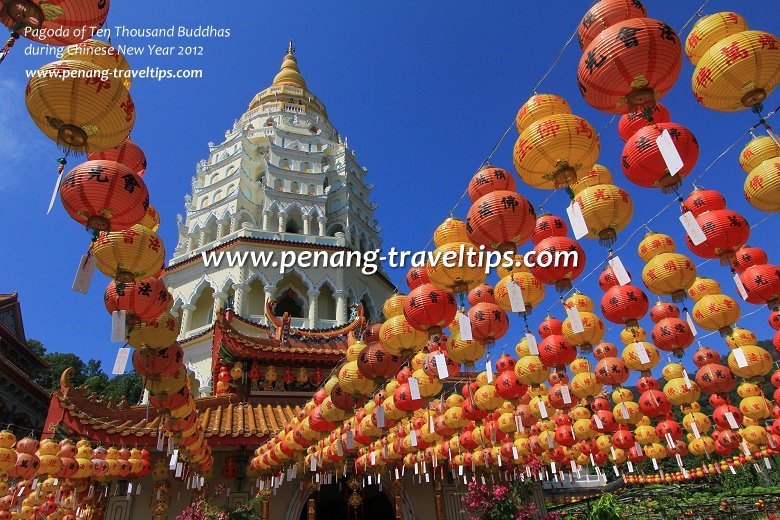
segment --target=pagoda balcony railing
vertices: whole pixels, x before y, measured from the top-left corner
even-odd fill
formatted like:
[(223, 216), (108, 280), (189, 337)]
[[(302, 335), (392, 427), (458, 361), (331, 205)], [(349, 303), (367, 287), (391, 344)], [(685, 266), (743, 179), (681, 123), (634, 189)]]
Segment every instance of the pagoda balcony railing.
[[(326, 319), (316, 319), (314, 325), (314, 329), (330, 329), (335, 327), (340, 324), (338, 320)], [(291, 328), (310, 328), (310, 320), (307, 318), (291, 318)], [(267, 325), (267, 320), (265, 316), (260, 314), (255, 314), (248, 317), (251, 321), (265, 325)]]

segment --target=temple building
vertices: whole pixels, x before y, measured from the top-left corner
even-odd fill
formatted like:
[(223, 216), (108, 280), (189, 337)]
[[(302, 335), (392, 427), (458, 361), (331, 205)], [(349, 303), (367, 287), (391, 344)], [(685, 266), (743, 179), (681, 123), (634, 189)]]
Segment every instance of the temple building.
[(27, 346), (22, 319), (21, 309), (17, 294), (12, 294), (0, 294), (0, 421), (4, 428), (9, 425), (12, 431), (26, 435), (32, 430), (37, 431), (42, 430), (49, 402), (49, 394), (32, 380), (35, 374), (49, 366), (44, 360)]

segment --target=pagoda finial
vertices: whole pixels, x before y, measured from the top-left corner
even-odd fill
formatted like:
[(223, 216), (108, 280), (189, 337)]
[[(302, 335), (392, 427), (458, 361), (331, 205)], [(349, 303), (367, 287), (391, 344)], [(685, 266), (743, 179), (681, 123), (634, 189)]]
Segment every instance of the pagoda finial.
[(294, 55), (295, 49), (291, 38), (288, 48), (287, 53), (284, 57), (279, 72), (274, 79), (272, 86), (288, 85), (301, 88), (306, 89), (306, 83), (298, 68), (296, 57)]

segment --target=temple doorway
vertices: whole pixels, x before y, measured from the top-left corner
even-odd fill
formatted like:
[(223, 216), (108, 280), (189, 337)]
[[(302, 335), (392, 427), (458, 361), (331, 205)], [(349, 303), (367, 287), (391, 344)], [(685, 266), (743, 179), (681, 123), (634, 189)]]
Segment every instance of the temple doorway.
[[(307, 498), (316, 500), (316, 520), (395, 520), (394, 507), (390, 500), (384, 492), (380, 491), (377, 485), (368, 486), (359, 491), (363, 502), (355, 509), (348, 504), (348, 497), (353, 493), (344, 485), (333, 484), (321, 487), (319, 491), (312, 494)], [(300, 514), (299, 520), (308, 520), (308, 514), (307, 499)]]

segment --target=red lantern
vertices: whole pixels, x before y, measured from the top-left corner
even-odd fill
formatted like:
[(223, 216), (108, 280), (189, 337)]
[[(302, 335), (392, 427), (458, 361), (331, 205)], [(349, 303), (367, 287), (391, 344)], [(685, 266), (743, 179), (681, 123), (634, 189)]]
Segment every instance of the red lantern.
[(492, 343), (504, 336), (508, 329), (509, 323), (506, 313), (496, 303), (478, 303), (469, 310), (468, 314), (471, 324), (473, 339)]
[(642, 111), (629, 113), (622, 115), (618, 123), (618, 133), (623, 141), (627, 141), (639, 130), (649, 125), (670, 122), (670, 114), (668, 110), (664, 105), (657, 103), (654, 107)]
[[(426, 374), (431, 377), (439, 377), (439, 374), (436, 357), (436, 352), (427, 354), (423, 363), (423, 369)], [(458, 375), (460, 371), (460, 364), (457, 363), (450, 359), (446, 352), (438, 353), (444, 356), (444, 360), (447, 368), (448, 377), (453, 377)]]
[(496, 361), (496, 369), (498, 373), (501, 373), (509, 371), (513, 371), (516, 361), (513, 357), (507, 354), (502, 354)]
[(108, 285), (104, 294), (104, 304), (109, 313), (119, 310), (125, 310), (130, 316), (145, 322), (154, 322), (169, 306), (172, 298), (165, 285), (160, 279), (153, 277), (148, 277), (129, 283), (118, 283), (112, 280)]
[(723, 404), (716, 407), (712, 415), (713, 420), (718, 427), (722, 429), (729, 429), (731, 423), (727, 414), (731, 414), (731, 418), (739, 427), (742, 423), (743, 419), (743, 415), (737, 407), (727, 404)]
[(560, 368), (573, 362), (577, 355), (577, 351), (575, 347), (568, 343), (564, 337), (559, 335), (552, 335), (543, 339), (538, 346), (540, 360), (545, 367), (556, 367)]
[(780, 272), (777, 266), (769, 264), (755, 265), (746, 268), (739, 276), (747, 294), (746, 302), (756, 304), (765, 304), (771, 309), (776, 309), (780, 303)]
[(619, 22), (601, 31), (584, 50), (578, 69), (578, 83), (584, 99), (593, 107), (607, 113), (626, 113), (652, 106), (672, 88), (679, 74), (682, 63), (682, 50), (680, 42), (674, 30), (666, 24), (657, 20), (639, 17)]
[(138, 349), (134, 351), (132, 358), (133, 368), (141, 375), (146, 377), (150, 376), (165, 377), (175, 376), (182, 364), (183, 356), (183, 352), (180, 346), (176, 342), (168, 347), (160, 350), (148, 349)]
[(607, 291), (610, 288), (619, 285), (617, 277), (611, 267), (607, 266), (602, 272), (598, 280), (599, 286), (603, 291)]
[(105, 151), (89, 153), (87, 157), (88, 161), (100, 160), (117, 162), (123, 164), (139, 176), (143, 176), (147, 167), (147, 161), (144, 153), (139, 146), (134, 143), (130, 138), (127, 138), (119, 147)]
[(494, 296), (494, 288), (487, 284), (482, 284), (469, 291), (468, 298), (469, 305), (474, 306), (480, 303), (486, 303), (495, 304), (497, 303)]
[(531, 237), (535, 224), (536, 213), (533, 205), (523, 197), (514, 191), (503, 190), (491, 192), (475, 200), (468, 213), (466, 226), (469, 238), (475, 244), (503, 252), (514, 251)]
[(614, 445), (619, 448), (626, 450), (635, 445), (635, 437), (632, 432), (621, 427), (618, 431), (613, 434), (612, 439)]
[(604, 317), (612, 323), (621, 324), (625, 324), (629, 326), (636, 326), (638, 321), (647, 313), (649, 304), (647, 296), (640, 288), (630, 285), (611, 287), (603, 296), (601, 302), (601, 310)]
[(507, 170), (493, 166), (485, 166), (476, 173), (469, 183), (468, 188), (468, 194), (471, 201), (474, 202), (489, 193), (496, 191), (516, 191), (516, 184), (514, 178)]
[(618, 351), (614, 344), (607, 342), (602, 342), (598, 344), (593, 348), (594, 357), (599, 360), (608, 358), (609, 357), (617, 357)]
[(450, 292), (438, 288), (432, 284), (428, 283), (419, 286), (412, 290), (404, 300), (404, 315), (411, 326), (419, 330), (426, 331), (430, 334), (440, 333), (442, 328), (450, 324), (453, 320), (457, 311), (457, 307), (454, 296)]
[(714, 350), (703, 347), (701, 347), (694, 353), (693, 358), (694, 362), (698, 367), (702, 367), (708, 364), (717, 364), (721, 363), (721, 358), (719, 354)]
[(669, 318), (677, 318), (681, 315), (679, 309), (675, 304), (662, 301), (658, 301), (650, 310), (650, 318), (654, 323), (658, 323), (664, 319)]
[(658, 390), (646, 390), (640, 397), (638, 403), (641, 411), (646, 415), (650, 417), (656, 417), (664, 415), (670, 412), (672, 406), (663, 392)]
[(529, 387), (517, 379), (514, 371), (504, 371), (496, 378), (495, 383), (496, 393), (504, 399), (514, 399), (526, 393)]
[(361, 373), (366, 377), (372, 379), (380, 379), (385, 380), (394, 376), (401, 367), (402, 361), (400, 357), (396, 355), (388, 353), (379, 342), (375, 342), (363, 349), (358, 356), (358, 367)]
[(682, 213), (691, 212), (695, 217), (709, 211), (725, 209), (726, 205), (725, 198), (718, 192), (714, 190), (700, 189), (695, 189), (682, 204)]
[[(583, 272), (585, 265), (585, 254), (578, 242), (568, 237), (551, 237), (540, 241), (535, 247), (535, 265), (530, 268), (533, 275), (542, 282), (548, 285), (554, 285), (559, 292), (565, 292), (571, 288), (571, 282)], [(545, 266), (549, 258), (550, 264)]]
[(744, 272), (747, 268), (758, 265), (763, 265), (768, 263), (768, 257), (765, 251), (761, 248), (746, 246), (742, 246), (736, 253), (731, 262), (731, 267), (738, 273)]
[(565, 237), (568, 232), (568, 227), (562, 218), (554, 215), (546, 214), (537, 218), (534, 230), (531, 239), (535, 245), (547, 238), (554, 237)]
[(144, 182), (139, 176), (122, 164), (110, 161), (87, 161), (74, 168), (64, 177), (60, 186), (60, 195), (64, 208), (73, 219), (94, 231), (118, 231), (127, 229), (136, 224), (144, 217), (149, 203), (149, 195)]
[(259, 362), (255, 360), (251, 364), (250, 369), (248, 372), (248, 378), (253, 381), (260, 379), (261, 375), (261, 370)]
[(686, 242), (690, 250), (695, 254), (703, 258), (720, 258), (723, 265), (728, 265), (734, 257), (736, 252), (746, 243), (750, 235), (750, 227), (747, 221), (739, 214), (730, 210), (723, 209), (707, 211), (696, 216), (696, 220), (707, 239), (698, 245), (694, 245), (689, 236), (686, 235)]
[(666, 352), (674, 352), (675, 354), (682, 355), (682, 351), (693, 343), (694, 336), (687, 322), (678, 318), (664, 318), (655, 325), (651, 333), (652, 340), (656, 347)]
[(768, 319), (771, 328), (777, 331), (780, 331), (780, 311), (774, 310), (770, 315)]
[(619, 386), (623, 384), (630, 377), (630, 371), (621, 357), (607, 357), (599, 360), (595, 367), (595, 376), (598, 382), (604, 385)]
[(562, 321), (548, 315), (542, 322), (539, 326), (538, 330), (539, 334), (543, 339), (553, 334), (558, 335), (562, 335), (563, 325)]
[(406, 277), (407, 285), (409, 286), (410, 290), (412, 290), (424, 284), (430, 283), (426, 270), (425, 266), (420, 267), (413, 267), (408, 270)]
[(412, 397), (410, 388), (408, 383), (403, 383), (397, 387), (394, 393), (394, 403), (398, 409), (409, 412), (420, 409), (424, 404), (424, 398), (413, 399)]
[[(698, 142), (694, 136), (686, 127), (673, 123), (661, 123), (641, 128), (625, 144), (622, 155), (622, 169), (627, 178), (632, 182), (640, 186), (648, 188), (660, 188), (667, 193), (672, 191), (681, 184), (682, 180), (693, 168), (698, 160), (699, 152)], [(668, 132), (676, 149), (681, 157), (683, 164), (682, 169), (672, 176), (667, 169), (666, 163), (656, 142), (658, 138), (664, 131)]]
[(617, 23), (636, 18), (643, 18), (647, 17), (647, 13), (642, 3), (634, 0), (602, 0), (595, 3), (587, 12), (583, 17), (578, 28), (578, 39), (581, 48), (585, 48), (605, 29)]
[(702, 366), (697, 372), (695, 378), (696, 382), (702, 391), (709, 394), (719, 394), (726, 393), (732, 390), (736, 384), (736, 380), (733, 374), (729, 368), (723, 365), (716, 363), (709, 363)]

